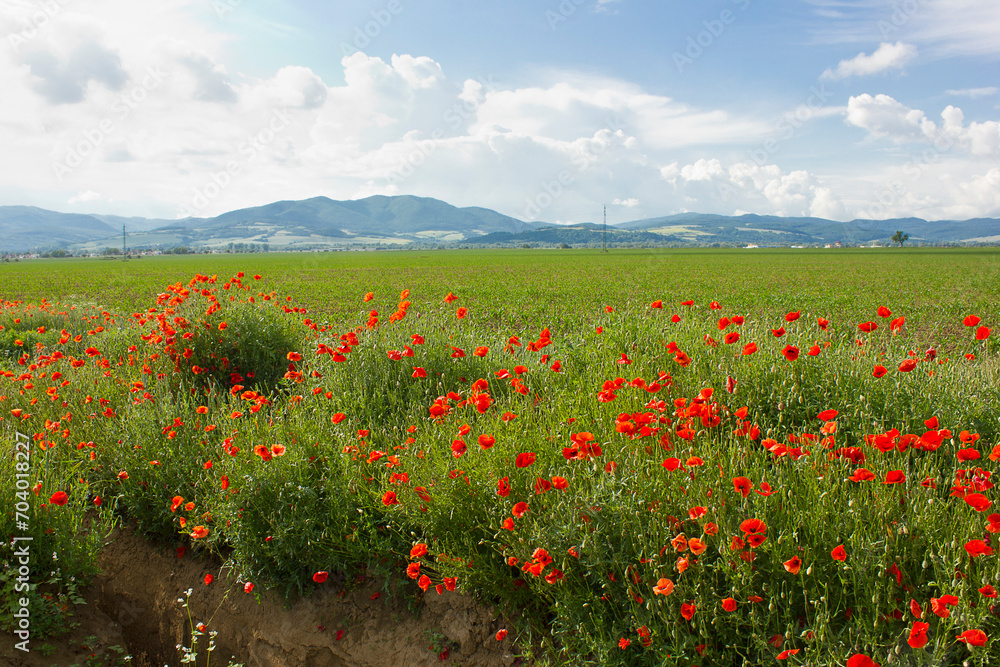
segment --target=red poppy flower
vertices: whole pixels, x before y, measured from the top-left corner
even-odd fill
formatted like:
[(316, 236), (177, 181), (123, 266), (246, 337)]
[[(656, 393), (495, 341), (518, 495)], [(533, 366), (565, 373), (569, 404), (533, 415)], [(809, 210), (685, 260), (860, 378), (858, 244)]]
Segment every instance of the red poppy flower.
[(904, 472), (900, 470), (895, 470), (887, 473), (883, 482), (885, 485), (904, 483), (906, 478)]
[(797, 654), (801, 649), (789, 649), (782, 652), (776, 656), (776, 659), (782, 660), (786, 659), (791, 656)]
[(445, 302), (450, 304), (459, 298), (454, 295), (450, 291), (447, 296), (444, 299)]
[(991, 513), (987, 518), (988, 523), (986, 527), (986, 531), (993, 533), (1000, 533), (1000, 514), (996, 513)]
[(728, 612), (734, 612), (737, 608), (737, 603), (734, 598), (728, 597), (722, 601), (722, 606), (724, 610)]
[(753, 488), (752, 482), (747, 477), (737, 477), (732, 480), (737, 492), (741, 494), (744, 498), (748, 497)]
[(780, 337), (784, 336), (786, 332), (784, 328), (785, 327), (779, 327), (781, 328), (771, 330), (773, 336), (776, 337)]
[(748, 356), (754, 354), (758, 348), (756, 343), (750, 343), (745, 345), (742, 351), (742, 356)]
[(825, 331), (829, 325), (829, 321), (825, 318), (821, 317), (818, 317), (817, 322), (820, 329)]
[(788, 560), (783, 563), (784, 568), (790, 573), (794, 575), (798, 574), (800, 571), (802, 563), (801, 559), (797, 556), (795, 556)]
[(537, 457), (535, 453), (528, 452), (518, 454), (515, 463), (517, 468), (524, 468), (534, 463)]
[(846, 667), (881, 667), (881, 665), (865, 654), (856, 654), (847, 660)]
[(456, 312), (456, 317), (459, 319), (464, 319), (468, 313), (468, 309), (465, 307), (459, 307)]
[(568, 481), (564, 477), (558, 476), (553, 476), (552, 479), (552, 485), (554, 489), (560, 490), (564, 490), (568, 488)]
[(512, 513), (514, 517), (518, 518), (522, 518), (529, 509), (528, 503), (522, 501), (515, 504), (512, 509)]
[(249, 593), (253, 591), (254, 587), (254, 584), (250, 582), (247, 582), (244, 587), (244, 589), (245, 593)]
[(657, 309), (661, 309), (663, 308), (663, 304), (662, 300), (656, 300), (651, 303), (650, 308)]
[(908, 373), (915, 369), (918, 363), (918, 361), (914, 359), (905, 359), (899, 366), (898, 370), (901, 372)]
[(881, 365), (876, 365), (873, 370), (873, 376), (876, 378), (880, 378), (886, 375), (889, 369)]
[(831, 553), (831, 557), (836, 560), (842, 562), (846, 560), (847, 556), (846, 550), (843, 545), (839, 545), (833, 549)]
[(864, 468), (859, 468), (849, 477), (849, 481), (858, 482), (870, 481), (875, 479), (875, 475), (870, 471)]
[(312, 578), (315, 583), (322, 584), (327, 580), (328, 576), (328, 571), (319, 571), (314, 574)]
[(985, 597), (990, 598), (997, 598), (998, 596), (997, 590), (991, 585), (986, 585), (978, 589), (981, 594)]
[(66, 505), (68, 501), (68, 494), (63, 491), (56, 491), (50, 498), (50, 503), (55, 505), (62, 506)]
[(966, 495), (964, 498), (965, 502), (979, 512), (983, 512), (990, 508), (992, 502), (980, 493), (972, 493)]
[(672, 472), (678, 470), (681, 466), (681, 462), (679, 458), (673, 457), (668, 457), (662, 464), (663, 467)]
[(799, 319), (801, 315), (801, 311), (796, 311), (794, 312), (790, 312), (785, 315), (785, 320), (790, 323)]
[(993, 552), (992, 548), (986, 544), (983, 540), (973, 539), (966, 543), (964, 547), (967, 552), (973, 558), (986, 555), (987, 556), (991, 555)]
[(654, 594), (668, 596), (674, 591), (674, 584), (670, 579), (664, 578), (660, 578), (654, 588)]
[(382, 501), (385, 506), (389, 506), (399, 504), (396, 493), (390, 490), (385, 493), (382, 499)]
[(872, 332), (878, 329), (878, 324), (874, 322), (866, 322), (858, 325), (859, 330), (863, 332), (868, 333)]
[(917, 649), (921, 649), (925, 647), (928, 641), (927, 632), (930, 624), (920, 621), (914, 621), (908, 637), (907, 643), (913, 648)]
[(887, 307), (883, 306), (879, 306), (877, 310), (877, 315), (883, 318), (887, 318), (891, 317), (892, 313)]
[(411, 548), (410, 555), (411, 558), (419, 558), (425, 556), (428, 552), (428, 548), (426, 543), (418, 543)]
[(988, 638), (986, 634), (982, 630), (976, 629), (970, 629), (957, 636), (957, 640), (966, 643), (970, 646), (984, 646)]
[(692, 602), (693, 603), (683, 603), (681, 606), (681, 613), (682, 617), (686, 620), (690, 621), (696, 613), (697, 609), (696, 605)]
[(498, 482), (498, 496), (503, 497), (508, 497), (510, 492), (509, 477), (502, 477)]
[(739, 332), (734, 331), (726, 334), (724, 338), (724, 344), (733, 344), (739, 341), (740, 337)]
[(933, 613), (942, 618), (946, 618), (950, 616), (950, 611), (947, 607), (957, 605), (959, 601), (957, 597), (953, 595), (948, 594), (938, 598), (931, 598), (931, 609)]
[(191, 534), (193, 538), (198, 539), (206, 537), (209, 533), (209, 531), (204, 525), (200, 525), (194, 527)]
[(422, 590), (426, 592), (430, 586), (431, 582), (430, 578), (426, 575), (421, 575), (418, 581), (418, 585)]
[(767, 532), (767, 525), (761, 520), (756, 518), (752, 518), (743, 521), (740, 525), (740, 530), (746, 534), (760, 533), (762, 534)]
[(828, 409), (821, 412), (817, 415), (817, 419), (825, 422), (830, 421), (834, 419), (838, 416), (839, 412), (833, 409)]
[(967, 327), (974, 327), (978, 325), (981, 321), (979, 317), (975, 315), (969, 315), (963, 319), (963, 324)]
[(210, 573), (205, 575), (204, 580), (204, 584), (206, 585), (210, 585), (214, 580), (214, 576)]
[(799, 348), (791, 345), (786, 345), (781, 352), (785, 357), (789, 361), (795, 361), (799, 356)]
[(502, 629), (498, 630), (495, 636), (497, 642), (502, 641), (507, 636), (508, 632), (506, 629)]
[(467, 446), (463, 439), (458, 439), (454, 440), (451, 446), (453, 456), (457, 458), (461, 457), (467, 450)]
[(618, 645), (620, 649), (626, 649), (628, 648), (630, 644), (630, 640), (626, 638), (621, 638), (619, 641)]
[(975, 338), (980, 341), (985, 340), (989, 337), (991, 333), (991, 329), (985, 326), (982, 326), (977, 329), (976, 333)]

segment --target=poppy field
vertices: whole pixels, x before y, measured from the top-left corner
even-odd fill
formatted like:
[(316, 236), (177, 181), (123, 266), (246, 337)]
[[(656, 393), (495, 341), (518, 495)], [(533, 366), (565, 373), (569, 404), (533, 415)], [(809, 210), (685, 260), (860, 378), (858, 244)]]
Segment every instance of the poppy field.
[[(5, 572), (13, 571), (14, 536), (31, 536), (30, 581), (50, 580), (55, 553), (62, 579), (93, 574), (93, 555), (110, 523), (125, 519), (177, 548), (179, 557), (209, 551), (231, 566), (250, 595), (264, 588), (299, 597), (364, 572), (386, 580), (385, 595), (473, 595), (506, 611), (494, 639), (536, 665), (985, 665), (998, 663), (993, 646), (1000, 634), (1000, 508), (992, 476), (1000, 459), (1000, 253), (993, 249), (804, 251), (480, 251), (148, 258), (136, 261), (28, 262), (0, 267), (0, 427), (7, 454), (1, 460)], [(16, 578), (0, 579), (4, 605), (14, 610)], [(32, 611), (41, 619), (46, 599), (31, 597)]]

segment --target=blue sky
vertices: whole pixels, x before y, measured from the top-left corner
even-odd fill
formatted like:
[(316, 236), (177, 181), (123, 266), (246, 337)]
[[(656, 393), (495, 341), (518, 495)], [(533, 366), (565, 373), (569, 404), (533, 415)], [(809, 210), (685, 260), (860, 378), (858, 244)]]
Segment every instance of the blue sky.
[(0, 147), (0, 204), (29, 204), (57, 210), (160, 217), (203, 216), (277, 200), (318, 196), (347, 200), (377, 194), (412, 194), (439, 198), (459, 206), (486, 206), (521, 219), (572, 222), (596, 220), (607, 203), (611, 222), (690, 211), (820, 216), (839, 220), (909, 216), (943, 220), (1000, 215), (1000, 5), (994, 0), (551, 0), (462, 3), (440, 0), (379, 0), (333, 3), (304, 0), (164, 0), (152, 6), (120, 0), (51, 0), (45, 10), (25, 0), (0, 0)]

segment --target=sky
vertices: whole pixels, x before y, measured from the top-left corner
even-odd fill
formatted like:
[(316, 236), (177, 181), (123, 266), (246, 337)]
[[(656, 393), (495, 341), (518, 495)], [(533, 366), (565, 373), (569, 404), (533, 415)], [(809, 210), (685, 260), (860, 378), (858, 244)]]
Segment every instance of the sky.
[(484, 206), (522, 220), (566, 223), (600, 221), (604, 205), (610, 223), (688, 212), (879, 219), (913, 216), (934, 220), (1000, 216), (1000, 2), (993, 0), (418, 0), (162, 0), (0, 0), (0, 205), (31, 205), (59, 211), (163, 218), (204, 217), (269, 202), (324, 196), (339, 200), (402, 194), (433, 197), (458, 206)]

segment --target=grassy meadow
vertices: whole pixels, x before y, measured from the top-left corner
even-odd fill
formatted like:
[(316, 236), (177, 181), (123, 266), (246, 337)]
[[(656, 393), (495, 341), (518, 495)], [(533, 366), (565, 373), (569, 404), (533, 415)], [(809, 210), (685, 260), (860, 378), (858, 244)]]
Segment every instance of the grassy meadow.
[[(190, 553), (211, 551), (232, 566), (251, 594), (262, 587), (298, 597), (362, 571), (385, 578), (387, 591), (416, 598), (459, 590), (509, 610), (517, 620), (497, 629), (496, 640), (539, 665), (985, 665), (997, 662), (1000, 515), (991, 478), (1000, 457), (1000, 366), (997, 352), (1000, 250), (907, 248), (834, 250), (462, 251), (180, 256), (129, 260), (41, 260), (0, 265), (0, 430), (11, 454), (2, 458), (3, 532), (33, 537), (29, 580), (59, 585), (91, 575), (102, 529), (122, 518)], [(32, 593), (33, 619), (55, 618), (54, 601)], [(3, 604), (14, 610), (16, 578), (2, 576)], [(58, 575), (42, 556), (58, 553)], [(12, 550), (0, 556), (14, 572)]]

